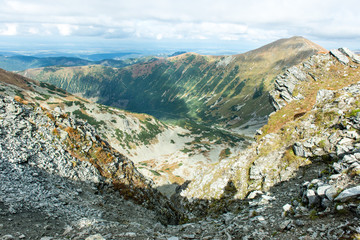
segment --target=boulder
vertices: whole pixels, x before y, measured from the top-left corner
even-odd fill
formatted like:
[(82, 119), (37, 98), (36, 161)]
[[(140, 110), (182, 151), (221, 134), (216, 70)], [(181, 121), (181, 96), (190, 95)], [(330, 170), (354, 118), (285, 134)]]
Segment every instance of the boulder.
[(97, 235), (92, 235), (86, 238), (85, 240), (105, 240), (105, 238), (104, 238), (99, 234), (95, 234)]
[(341, 52), (337, 49), (333, 49), (331, 50), (330, 51), (331, 55), (332, 55), (341, 63), (345, 65), (347, 65), (349, 63), (349, 59)]
[(294, 66), (288, 69), (289, 74), (290, 73), (297, 79), (301, 81), (306, 81), (307, 78), (305, 73), (298, 68)]
[(335, 199), (335, 201), (345, 202), (346, 201), (350, 199), (352, 199), (356, 198), (360, 196), (360, 185), (358, 185), (358, 186), (347, 189), (341, 192)]
[(316, 102), (317, 104), (320, 103), (324, 102), (333, 98), (335, 95), (334, 91), (330, 90), (322, 89), (318, 91), (316, 98)]
[(330, 187), (331, 189), (331, 185), (321, 185), (323, 186), (319, 186), (316, 192), (317, 192), (318, 196), (322, 198), (324, 198), (326, 196), (326, 192)]
[(349, 57), (354, 63), (358, 63), (359, 65), (360, 61), (360, 57), (347, 48), (339, 48), (338, 50), (342, 53)]
[(332, 201), (336, 195), (337, 193), (337, 191), (335, 187), (331, 186), (325, 190), (325, 194), (328, 199)]
[(318, 196), (317, 196), (315, 191), (311, 189), (308, 189), (306, 193), (306, 196), (308, 200), (309, 206), (317, 206), (315, 205), (319, 204), (320, 200)]
[(307, 157), (311, 154), (307, 152), (302, 144), (298, 142), (296, 142), (293, 146), (293, 150), (295, 155), (298, 156), (303, 157)]

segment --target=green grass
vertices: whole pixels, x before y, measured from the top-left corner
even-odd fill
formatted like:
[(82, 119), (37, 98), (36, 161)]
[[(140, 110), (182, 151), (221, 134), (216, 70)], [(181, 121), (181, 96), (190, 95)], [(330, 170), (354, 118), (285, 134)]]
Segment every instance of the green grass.
[(73, 113), (76, 117), (87, 121), (88, 123), (96, 128), (101, 127), (99, 126), (105, 125), (105, 122), (101, 120), (102, 121), (98, 121), (94, 118), (90, 116), (85, 114), (79, 110), (75, 110)]
[(156, 176), (160, 176), (162, 175), (158, 172), (154, 170), (150, 169), (148, 170), (151, 172)]

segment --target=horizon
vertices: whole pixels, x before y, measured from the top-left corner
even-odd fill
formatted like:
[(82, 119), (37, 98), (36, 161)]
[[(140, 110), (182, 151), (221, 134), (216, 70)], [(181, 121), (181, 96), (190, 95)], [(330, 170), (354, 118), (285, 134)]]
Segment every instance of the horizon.
[(302, 36), (328, 49), (343, 47), (347, 47), (353, 50), (360, 50), (360, 19), (357, 13), (360, 3), (355, 0), (343, 0), (340, 6), (336, 0), (323, 1), (319, 0), (290, 1), (278, 0), (260, 0), (255, 3), (245, 1), (225, 0), (221, 2), (202, 0), (195, 1), (187, 0), (180, 2), (172, 2), (165, 0), (155, 0), (150, 2), (142, 0), (136, 0), (128, 2), (89, 0), (85, 6), (80, 0), (66, 0), (59, 2), (51, 2), (44, 0), (35, 0), (31, 2), (23, 0), (0, 0), (1, 5), (0, 14), (0, 52), (15, 51), (26, 53), (49, 52), (77, 53), (81, 52), (96, 53), (132, 51), (156, 54), (183, 51), (214, 55), (242, 53), (262, 46), (279, 39), (295, 36)]
[[(44, 48), (38, 47), (27, 48), (21, 47), (19, 49), (7, 48), (0, 48), (0, 55), (4, 55), (9, 54), (9, 56), (16, 55), (43, 57), (76, 57), (83, 58), (87, 56), (99, 54), (108, 54), (125, 53), (125, 58), (131, 57), (148, 56), (160, 56), (169, 55), (178, 52), (192, 52), (204, 55), (231, 55), (244, 53), (261, 47), (275, 41), (280, 39), (275, 39), (274, 41), (261, 43), (261, 45), (240, 45), (234, 46), (226, 42), (220, 45), (219, 42), (202, 44), (198, 42), (181, 44), (187, 46), (173, 46), (178, 43), (165, 42), (168, 44), (166, 45), (161, 45), (150, 43), (143, 45), (139, 43), (131, 44), (127, 43), (123, 43), (123, 45), (113, 47), (109, 46), (103, 47), (90, 44), (92, 46), (85, 48), (80, 48), (77, 46), (72, 46), (66, 45), (62, 46), (50, 47)], [(334, 48), (347, 47), (354, 51), (360, 50), (360, 48), (351, 48), (347, 46), (340, 46), (328, 47), (318, 44), (326, 49), (330, 50)]]

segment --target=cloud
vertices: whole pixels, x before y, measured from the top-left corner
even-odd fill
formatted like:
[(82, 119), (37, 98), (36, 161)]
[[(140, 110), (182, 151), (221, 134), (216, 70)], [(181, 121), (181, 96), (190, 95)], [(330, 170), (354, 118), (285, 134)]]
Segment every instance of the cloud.
[(121, 1), (111, 0), (104, 1), (98, 0), (65, 0), (59, 1), (37, 0), (0, 0), (1, 5), (0, 14), (0, 35), (7, 36), (42, 36), (90, 37), (137, 40), (203, 40), (256, 41), (273, 40), (294, 35), (302, 35), (322, 39), (358, 39), (360, 34), (360, 19), (357, 14), (360, 4), (359, 0), (344, 0), (340, 3), (336, 0), (304, 0), (300, 1), (290, 0), (259, 0), (255, 1), (235, 0), (212, 1), (208, 0), (185, 0), (181, 1), (155, 0), (150, 1), (144, 0)]
[(0, 35), (5, 36), (13, 36), (17, 35), (17, 24), (13, 23), (6, 23), (8, 24), (4, 24), (1, 28), (0, 26)]

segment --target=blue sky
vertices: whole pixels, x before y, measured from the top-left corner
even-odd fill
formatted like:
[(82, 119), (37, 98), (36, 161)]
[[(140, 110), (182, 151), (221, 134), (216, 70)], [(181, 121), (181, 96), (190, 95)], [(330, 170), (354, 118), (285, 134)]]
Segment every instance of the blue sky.
[(0, 51), (11, 50), (28, 51), (37, 50), (82, 51), (98, 52), (105, 51), (148, 50), (165, 51), (182, 50), (215, 53), (220, 52), (240, 52), (247, 51), (278, 39), (297, 35), (305, 37), (329, 49), (336, 47), (346, 46), (352, 49), (360, 49), (360, 17), (358, 12), (360, 8), (360, 0), (344, 0), (340, 2), (336, 0), (259, 0), (255, 1), (231, 0), (184, 0), (180, 1), (170, 0), (84, 0), (61, 0), (57, 1), (45, 0), (0, 0)]

